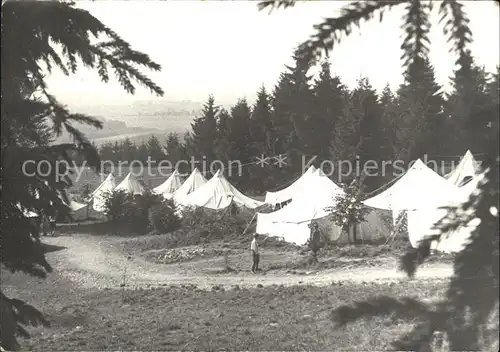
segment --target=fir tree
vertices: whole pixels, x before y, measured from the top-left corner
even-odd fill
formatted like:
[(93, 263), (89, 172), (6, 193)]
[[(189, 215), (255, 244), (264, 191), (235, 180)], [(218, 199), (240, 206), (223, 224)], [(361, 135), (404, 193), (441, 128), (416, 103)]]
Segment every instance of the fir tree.
[(165, 159), (165, 154), (163, 150), (163, 148), (159, 140), (155, 135), (151, 135), (147, 143), (148, 152), (151, 159), (157, 163), (158, 163)]
[[(99, 128), (103, 125), (95, 118), (82, 114), (72, 113), (49, 92), (40, 64), (44, 62), (49, 75), (55, 67), (67, 75), (77, 72), (80, 61), (86, 66), (97, 70), (102, 81), (109, 82), (108, 70), (114, 71), (122, 87), (132, 95), (135, 91), (135, 83), (139, 83), (158, 95), (163, 95), (163, 90), (140, 71), (137, 66), (158, 71), (160, 66), (143, 53), (133, 50), (127, 42), (85, 10), (75, 8), (73, 3), (54, 1), (34, 2), (2, 1), (1, 104), (1, 138), (2, 142), (1, 191), (0, 197), (2, 205), (0, 258), (2, 266), (13, 271), (23, 271), (43, 278), (51, 269), (44, 256), (44, 249), (39, 239), (39, 230), (26, 215), (26, 209), (38, 214), (53, 215), (57, 212), (63, 216), (68, 213), (65, 189), (71, 184), (71, 178), (59, 179), (56, 174), (67, 170), (56, 170), (56, 162), (62, 158), (68, 159), (68, 151), (75, 150), (83, 154), (89, 161), (90, 166), (98, 166), (97, 154), (83, 134), (75, 127), (74, 123), (83, 123)], [(15, 338), (16, 333), (27, 335), (22, 323), (44, 321), (37, 310), (22, 301), (8, 298), (0, 291), (0, 313), (1, 347), (11, 351), (20, 348)], [(52, 173), (47, 176), (29, 176), (21, 170), (25, 160), (46, 161), (52, 166)], [(64, 130), (74, 138), (75, 144), (46, 145), (49, 140), (61, 135)]]
[[(229, 151), (230, 161), (239, 163), (240, 164), (246, 164), (253, 158), (250, 147), (252, 143), (251, 138), (251, 121), (250, 119), (251, 111), (246, 99), (240, 99), (231, 109), (231, 118), (229, 121), (229, 131), (228, 140), (230, 148)], [(231, 170), (232, 177), (231, 178), (237, 187), (244, 189), (249, 188), (249, 178), (247, 173), (240, 175), (232, 171), (238, 171), (236, 170)]]
[[(272, 149), (273, 135), (276, 136), (273, 132), (272, 117), (272, 112), (270, 102), (271, 98), (263, 85), (257, 93), (257, 98), (252, 110), (251, 120), (251, 156), (253, 154), (255, 162), (258, 158), (272, 156)], [(269, 168), (264, 165), (256, 165), (249, 166), (250, 183), (252, 189), (259, 192), (263, 192), (267, 189), (274, 187), (269, 179), (271, 174)]]
[(216, 158), (215, 153), (215, 143), (217, 136), (217, 116), (220, 109), (215, 103), (214, 96), (210, 95), (206, 104), (205, 104), (200, 117), (195, 118), (193, 123), (191, 124), (192, 130), (190, 137), (189, 143), (194, 156), (200, 159), (204, 157), (208, 163), (212, 162)]
[(222, 161), (227, 163), (231, 157), (231, 145), (230, 141), (231, 125), (231, 116), (229, 112), (225, 109), (221, 109), (218, 116), (217, 123), (216, 154), (217, 158)]
[(179, 161), (183, 159), (183, 146), (181, 142), (178, 134), (172, 132), (167, 135), (166, 142), (164, 149), (167, 153), (167, 158), (171, 163), (172, 165), (176, 165)]
[(345, 95), (346, 93), (345, 88), (338, 77), (332, 77), (330, 69), (330, 63), (326, 61), (322, 63), (319, 78), (316, 80), (314, 88), (315, 100), (315, 105), (314, 121), (310, 127), (311, 135), (310, 139), (315, 140), (313, 153), (318, 156), (318, 162), (325, 160), (330, 160), (330, 151), (334, 127), (341, 114), (343, 108)]
[(474, 64), (472, 55), (468, 55), (464, 58), (463, 65), (460, 69), (456, 70), (453, 79), (453, 92), (450, 97), (448, 103), (448, 115), (453, 118), (453, 133), (455, 145), (463, 145), (465, 141), (470, 149), (476, 152), (484, 152), (489, 147), (485, 142), (491, 141), (491, 130), (488, 126), (498, 120), (498, 114), (495, 115), (491, 109), (495, 104), (492, 102), (488, 84), (488, 78), (484, 69)]
[(399, 128), (396, 134), (399, 155), (398, 159), (408, 161), (423, 157), (424, 154), (429, 154), (439, 152), (445, 121), (445, 116), (443, 112), (444, 101), (440, 93), (441, 88), (436, 82), (434, 71), (428, 60), (421, 59), (414, 62), (411, 74), (407, 74), (405, 78), (405, 82), (400, 88), (398, 92), (398, 122)]

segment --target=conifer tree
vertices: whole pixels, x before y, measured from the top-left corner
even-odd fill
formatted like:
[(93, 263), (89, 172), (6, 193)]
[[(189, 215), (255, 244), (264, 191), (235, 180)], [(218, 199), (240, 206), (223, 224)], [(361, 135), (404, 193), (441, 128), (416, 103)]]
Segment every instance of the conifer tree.
[[(229, 134), (227, 137), (230, 146), (229, 153), (230, 161), (236, 163), (247, 165), (253, 157), (251, 154), (252, 150), (251, 147), (252, 143), (251, 138), (251, 122), (250, 118), (251, 114), (251, 110), (246, 100), (247, 99), (240, 99), (231, 109), (231, 118), (229, 121)], [(236, 170), (231, 170), (233, 177), (231, 177), (236, 186), (247, 190), (249, 186), (249, 176), (246, 168), (245, 168), (242, 175), (237, 175)]]
[(222, 108), (218, 114), (217, 125), (216, 153), (217, 158), (222, 161), (226, 163), (230, 160), (231, 156), (231, 146), (230, 141), (231, 125), (231, 115), (226, 109)]
[[(166, 142), (164, 147), (164, 151), (165, 149), (167, 153), (166, 159), (169, 160), (172, 165), (176, 165), (181, 159), (182, 161), (184, 157), (183, 146), (177, 133), (172, 132), (167, 135)], [(191, 170), (186, 170), (189, 171)]]
[(220, 109), (215, 103), (214, 96), (210, 95), (207, 102), (204, 106), (201, 116), (194, 119), (194, 121), (191, 125), (192, 129), (189, 141), (190, 147), (195, 157), (201, 159), (204, 157), (208, 164), (215, 159), (215, 143), (217, 136), (217, 116)]
[(148, 145), (142, 140), (140, 144), (137, 147), (135, 151), (135, 158), (140, 161), (144, 163), (147, 162), (148, 158), (148, 156), (150, 156)]
[(165, 154), (163, 150), (163, 148), (159, 140), (155, 135), (151, 135), (147, 143), (148, 152), (151, 159), (157, 163), (165, 159)]
[[(310, 84), (312, 76), (307, 74), (310, 69), (310, 65), (301, 60), (296, 51), (293, 56), (295, 66), (286, 66), (287, 71), (280, 76), (280, 79), (273, 93), (272, 105), (273, 109), (273, 136), (271, 144), (274, 154), (282, 154), (287, 155), (287, 169), (296, 177), (303, 172), (302, 167), (303, 158), (313, 155), (312, 151), (313, 142), (308, 127), (313, 115), (314, 96)], [(283, 167), (281, 170), (277, 170), (275, 177), (282, 180), (287, 173)]]
[[(253, 160), (257, 162), (256, 158), (271, 157), (273, 153), (271, 144), (273, 140), (273, 136), (277, 135), (273, 133), (272, 116), (272, 112), (270, 102), (271, 98), (263, 85), (257, 93), (257, 98), (252, 110), (251, 119), (251, 154), (254, 158)], [(270, 169), (267, 164), (261, 165), (255, 164), (248, 168), (248, 172), (250, 179), (251, 188), (258, 192), (263, 192), (267, 189), (274, 187), (270, 179), (271, 175)]]
[(488, 126), (498, 120), (498, 114), (495, 115), (491, 109), (495, 104), (492, 102), (488, 84), (488, 78), (484, 69), (474, 64), (473, 59), (471, 55), (466, 55), (463, 61), (463, 65), (459, 69), (455, 71), (453, 79), (453, 91), (448, 100), (447, 109), (450, 117), (453, 118), (453, 133), (455, 145), (458, 146), (465, 143), (471, 147), (467, 148), (477, 152), (483, 152), (488, 148), (486, 142), (491, 141), (491, 130)]
[(413, 63), (412, 72), (405, 75), (405, 82), (400, 88), (398, 92), (398, 122), (399, 128), (396, 135), (398, 147), (400, 154), (400, 159), (408, 161), (423, 157), (424, 154), (430, 154), (435, 153), (441, 149), (440, 143), (445, 125), (445, 116), (443, 112), (444, 101), (440, 93), (441, 88), (436, 81), (434, 71), (428, 60), (418, 59)]
[(319, 77), (316, 81), (314, 87), (315, 100), (314, 107), (314, 121), (310, 128), (311, 135), (310, 139), (314, 141), (313, 153), (318, 156), (318, 161), (326, 160), (330, 160), (330, 151), (335, 124), (340, 117), (343, 107), (346, 90), (338, 77), (332, 77), (330, 67), (330, 62), (327, 60), (322, 63)]
[[(85, 10), (75, 8), (73, 3), (54, 1), (2, 1), (1, 94), (1, 138), (2, 142), (1, 185), (0, 260), (3, 267), (13, 271), (22, 271), (42, 278), (52, 269), (45, 258), (43, 246), (39, 238), (39, 230), (26, 215), (27, 210), (42, 215), (68, 214), (68, 210), (65, 190), (71, 183), (69, 176), (63, 179), (55, 176), (65, 172), (64, 168), (57, 169), (56, 161), (64, 158), (70, 163), (68, 152), (72, 150), (84, 154), (90, 166), (99, 167), (97, 152), (75, 125), (83, 123), (99, 128), (103, 125), (96, 119), (86, 115), (71, 112), (52, 95), (46, 83), (44, 73), (50, 75), (53, 69), (58, 69), (67, 75), (75, 73), (82, 62), (86, 67), (97, 70), (102, 82), (109, 82), (109, 70), (114, 71), (122, 87), (133, 95), (136, 82), (158, 95), (163, 95), (163, 90), (140, 71), (138, 66), (156, 71), (160, 70), (160, 66), (143, 53), (136, 51), (117, 34)], [(22, 301), (8, 298), (0, 291), (0, 315), (1, 347), (11, 351), (20, 348), (15, 338), (16, 333), (27, 335), (22, 323), (44, 321), (39, 311)], [(31, 176), (24, 172), (22, 166), (28, 160), (49, 162), (52, 173), (46, 176), (39, 175)], [(61, 135), (64, 130), (71, 135), (76, 143), (70, 144), (47, 145), (50, 140)], [(42, 73), (42, 62), (48, 70)]]

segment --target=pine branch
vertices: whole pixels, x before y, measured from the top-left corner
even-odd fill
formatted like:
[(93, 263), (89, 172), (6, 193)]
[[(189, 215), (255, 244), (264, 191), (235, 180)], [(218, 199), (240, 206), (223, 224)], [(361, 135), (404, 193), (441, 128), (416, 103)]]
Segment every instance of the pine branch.
[(258, 10), (261, 11), (267, 8), (269, 8), (269, 13), (270, 13), (275, 9), (284, 8), (284, 9), (295, 6), (296, 2), (295, 0), (272, 0), (270, 1), (260, 1), (258, 4)]
[(316, 32), (310, 39), (299, 46), (300, 57), (305, 61), (314, 63), (321, 58), (324, 50), (328, 55), (329, 50), (333, 49), (334, 45), (341, 41), (341, 34), (350, 35), (353, 26), (359, 27), (361, 20), (368, 20), (372, 19), (377, 11), (381, 11), (380, 20), (382, 20), (382, 14), (384, 10), (389, 9), (400, 4), (407, 2), (407, 0), (394, 0), (390, 1), (373, 1), (353, 2), (345, 7), (341, 11), (341, 16), (336, 18), (327, 18), (321, 23), (314, 26)]
[(431, 24), (429, 18), (431, 9), (429, 4), (424, 4), (419, 0), (413, 0), (406, 7), (407, 12), (403, 18), (404, 20), (403, 28), (406, 32), (406, 36), (403, 41), (401, 48), (403, 52), (402, 58), (404, 61), (403, 65), (406, 69), (410, 77), (416, 75), (420, 70), (422, 61), (427, 60), (429, 49), (430, 41), (428, 36), (430, 31)]
[(433, 311), (425, 304), (413, 298), (406, 297), (399, 299), (386, 296), (379, 296), (363, 302), (356, 302), (351, 306), (345, 305), (335, 309), (332, 312), (332, 320), (339, 326), (340, 326), (353, 322), (362, 318), (372, 318), (378, 316), (394, 315), (395, 318), (403, 319), (408, 317), (426, 319)]
[(440, 23), (442, 23), (446, 20), (443, 26), (443, 32), (448, 38), (448, 42), (453, 42), (453, 47), (450, 51), (458, 54), (457, 65), (463, 65), (467, 60), (466, 56), (470, 54), (467, 47), (473, 40), (471, 31), (469, 25), (470, 21), (463, 10), (463, 5), (455, 0), (443, 0), (438, 11), (441, 16)]

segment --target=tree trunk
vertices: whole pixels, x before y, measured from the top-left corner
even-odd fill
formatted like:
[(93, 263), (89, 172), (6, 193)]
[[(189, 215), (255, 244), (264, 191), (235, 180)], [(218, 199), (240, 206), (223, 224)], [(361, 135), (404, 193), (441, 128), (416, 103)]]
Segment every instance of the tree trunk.
[(353, 243), (356, 244), (357, 242), (357, 228), (356, 223), (353, 223), (352, 227), (353, 229)]

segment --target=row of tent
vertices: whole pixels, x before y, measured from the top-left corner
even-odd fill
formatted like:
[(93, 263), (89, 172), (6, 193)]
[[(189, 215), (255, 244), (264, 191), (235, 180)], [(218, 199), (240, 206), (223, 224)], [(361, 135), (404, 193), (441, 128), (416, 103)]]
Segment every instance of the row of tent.
[[(420, 241), (426, 236), (437, 233), (434, 224), (448, 212), (444, 207), (459, 205), (466, 202), (485, 174), (479, 174), (480, 166), (468, 150), (457, 167), (449, 174), (443, 177), (425, 165), (419, 158), (408, 171), (393, 181), (391, 186), (375, 196), (363, 201), (364, 205), (371, 210), (363, 223), (357, 225), (356, 232), (362, 239), (371, 240), (386, 237), (397, 224), (396, 220), (406, 213), (409, 239), (413, 247), (417, 247)], [(342, 232), (339, 226), (333, 223), (329, 216), (329, 209), (335, 208), (335, 197), (344, 195), (344, 190), (338, 186), (312, 165), (301, 177), (288, 187), (277, 192), (267, 192), (265, 202), (271, 204), (281, 203), (291, 198), (290, 204), (280, 210), (265, 214), (260, 212), (257, 216), (257, 233), (281, 237), (287, 241), (302, 245), (308, 240), (310, 231), (309, 226), (312, 221), (316, 222), (329, 239), (340, 243), (348, 241), (348, 234)], [(470, 234), (478, 224), (476, 220), (454, 231), (433, 244), (434, 249), (446, 252), (456, 252), (461, 250)], [(463, 185), (467, 179), (471, 181)]]
[[(263, 203), (240, 193), (218, 170), (209, 181), (195, 168), (184, 182), (180, 173), (176, 170), (160, 185), (152, 190), (153, 193), (175, 201), (180, 206), (202, 207), (216, 210), (225, 208), (232, 204), (242, 207), (253, 209), (287, 203), (285, 207), (270, 213), (257, 212), (257, 232), (264, 235), (280, 237), (286, 241), (301, 245), (306, 243), (310, 233), (310, 226), (313, 221), (317, 223), (328, 238), (339, 243), (348, 242), (348, 235), (330, 220), (331, 209), (336, 207), (336, 197), (344, 195), (344, 190), (327, 177), (322, 171), (311, 166), (301, 177), (284, 189), (274, 192), (267, 192)], [(370, 210), (365, 221), (350, 230), (355, 231), (360, 239), (371, 241), (386, 238), (398, 224), (397, 219), (406, 213), (408, 233), (411, 244), (416, 247), (421, 239), (436, 232), (432, 226), (447, 213), (442, 207), (461, 204), (466, 201), (483, 177), (479, 172), (480, 168), (470, 151), (467, 151), (457, 167), (443, 178), (419, 160), (402, 176), (392, 181), (392, 185), (381, 193), (362, 202)], [(129, 173), (118, 186), (112, 173), (91, 194), (90, 201), (86, 204), (75, 202), (70, 198), (69, 205), (72, 219), (87, 219), (90, 212), (103, 213), (106, 194), (114, 190), (121, 190), (133, 195), (143, 195), (146, 190), (133, 173)], [(460, 250), (471, 232), (477, 224), (473, 222), (455, 231), (434, 246), (436, 249), (446, 252), (455, 252)], [(29, 212), (28, 216), (37, 216), (34, 212)], [(463, 185), (465, 179), (471, 179), (468, 183)]]
[[(160, 185), (152, 189), (152, 193), (163, 196), (166, 199), (172, 199), (179, 205), (185, 207), (203, 207), (216, 210), (225, 208), (233, 203), (239, 206), (254, 209), (264, 204), (264, 203), (246, 196), (237, 190), (224, 176), (219, 169), (208, 182), (198, 169), (195, 169), (184, 182), (180, 173), (176, 170)], [(133, 174), (129, 173), (121, 183), (117, 186), (113, 175), (109, 174), (106, 179), (91, 195), (94, 210), (98, 212), (104, 212), (106, 194), (111, 191), (121, 190), (133, 195), (141, 195), (145, 193), (145, 189)]]

